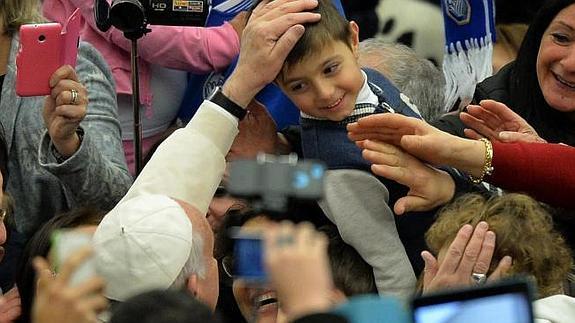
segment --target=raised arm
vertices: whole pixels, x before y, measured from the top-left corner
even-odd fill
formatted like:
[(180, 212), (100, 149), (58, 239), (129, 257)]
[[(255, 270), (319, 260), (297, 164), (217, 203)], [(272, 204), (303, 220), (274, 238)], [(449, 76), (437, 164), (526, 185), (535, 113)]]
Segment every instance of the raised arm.
[[(186, 201), (203, 213), (207, 212), (208, 206), (225, 170), (225, 157), (237, 133), (238, 119), (213, 102), (204, 101), (191, 122), (183, 129), (176, 131), (161, 145), (143, 170), (124, 199), (128, 199), (143, 194), (161, 194)], [(237, 67), (225, 84), (222, 90), (223, 95), (236, 104), (245, 109), (258, 92), (275, 78), (280, 69), (285, 58), (304, 31), (302, 23), (318, 20), (320, 15), (304, 11), (314, 8), (318, 3), (314, 0), (265, 0), (255, 9), (246, 27), (242, 41), (242, 50)], [(260, 66), (268, 66), (262, 70)]]
[[(59, 178), (64, 184), (68, 195), (80, 203), (98, 205), (105, 209), (113, 207), (127, 191), (132, 181), (126, 165), (121, 143), (120, 127), (117, 115), (116, 95), (111, 74), (103, 59), (91, 45), (81, 43), (75, 73), (70, 66), (59, 69), (52, 78), (52, 95), (47, 97), (44, 108), (44, 119), (47, 130), (40, 143), (39, 158), (40, 165)], [(77, 97), (74, 103), (71, 89), (75, 89)]]

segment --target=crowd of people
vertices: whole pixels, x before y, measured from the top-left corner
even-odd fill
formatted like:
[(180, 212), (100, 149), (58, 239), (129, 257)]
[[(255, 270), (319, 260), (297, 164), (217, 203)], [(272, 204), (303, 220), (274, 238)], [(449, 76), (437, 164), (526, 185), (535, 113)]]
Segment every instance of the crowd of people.
[[(130, 105), (130, 43), (119, 30), (100, 31), (94, 17), (93, 0), (5, 0), (0, 3), (0, 252), (0, 322), (261, 322), (410, 322), (407, 304), (415, 297), (498, 282), (511, 277), (527, 277), (534, 286), (534, 317), (542, 322), (561, 323), (575, 321), (575, 302), (572, 277), (575, 242), (575, 203), (569, 199), (575, 190), (575, 54), (575, 0), (548, 0), (531, 10), (516, 53), (506, 52), (495, 74), (477, 85), (473, 102), (466, 107), (443, 115), (446, 82), (440, 69), (408, 47), (376, 39), (377, 1), (359, 2), (332, 0), (253, 0), (250, 8), (213, 27), (152, 26), (141, 42), (141, 100), (144, 113), (144, 138), (145, 167), (134, 176)], [(262, 204), (232, 196), (226, 189), (229, 162), (256, 158), (259, 153), (293, 155), (324, 162), (323, 198), (318, 201), (295, 201), (286, 213), (269, 212)], [(20, 26), (27, 23), (64, 22), (77, 7), (83, 18), (76, 66), (61, 66), (49, 79), (50, 95), (43, 97), (19, 97), (15, 91)], [(189, 90), (188, 73), (220, 72), (235, 64), (230, 73), (199, 106), (188, 123), (176, 120), (185, 93)], [(262, 244), (261, 258), (249, 259), (265, 268), (266, 280), (251, 281), (235, 274), (239, 260), (232, 232), (256, 236)], [(61, 259), (62, 247), (56, 237), (64, 232), (88, 237), (88, 243)], [(298, 108), (299, 123), (279, 130), (269, 111), (294, 108)], [(288, 108), (279, 100), (258, 101), (258, 94), (271, 85), (291, 102)]]

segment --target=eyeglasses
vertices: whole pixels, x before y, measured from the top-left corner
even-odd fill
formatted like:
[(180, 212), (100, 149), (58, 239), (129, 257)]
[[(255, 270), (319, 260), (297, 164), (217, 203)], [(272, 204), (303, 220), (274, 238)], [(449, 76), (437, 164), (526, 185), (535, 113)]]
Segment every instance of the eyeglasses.
[(233, 272), (234, 260), (232, 255), (225, 255), (221, 260), (221, 262), (222, 268), (227, 277), (232, 278), (233, 278)]

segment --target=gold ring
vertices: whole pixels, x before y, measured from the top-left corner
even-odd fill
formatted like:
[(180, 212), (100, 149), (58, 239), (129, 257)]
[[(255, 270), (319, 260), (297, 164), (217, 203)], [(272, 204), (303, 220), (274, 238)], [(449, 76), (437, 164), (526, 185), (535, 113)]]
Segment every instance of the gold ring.
[(78, 92), (74, 89), (72, 89), (70, 90), (71, 94), (71, 100), (70, 104), (73, 105), (75, 105), (77, 101), (78, 97)]

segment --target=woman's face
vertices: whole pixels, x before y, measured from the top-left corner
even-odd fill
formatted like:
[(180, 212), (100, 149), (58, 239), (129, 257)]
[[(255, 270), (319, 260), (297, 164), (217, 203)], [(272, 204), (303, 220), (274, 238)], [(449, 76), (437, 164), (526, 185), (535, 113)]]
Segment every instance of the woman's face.
[(555, 109), (562, 112), (571, 112), (575, 114), (575, 4), (567, 7), (561, 11), (552, 21), (546, 30), (541, 40), (536, 66), (536, 70), (539, 84), (546, 102)]

